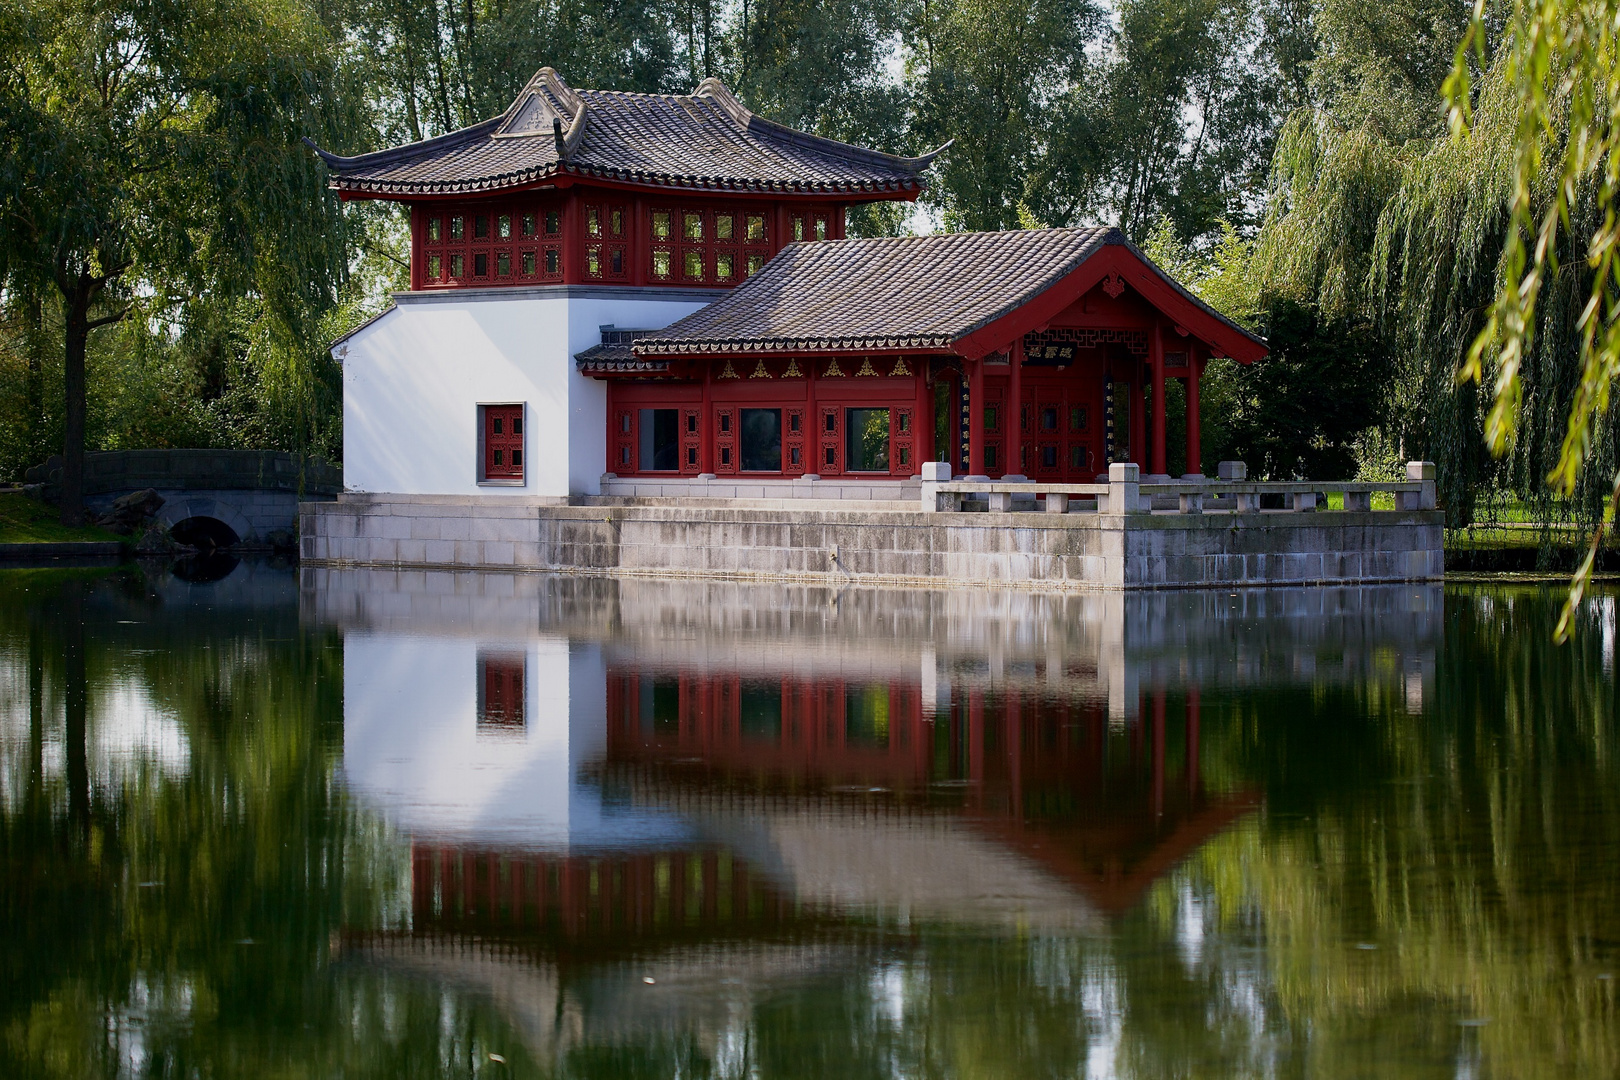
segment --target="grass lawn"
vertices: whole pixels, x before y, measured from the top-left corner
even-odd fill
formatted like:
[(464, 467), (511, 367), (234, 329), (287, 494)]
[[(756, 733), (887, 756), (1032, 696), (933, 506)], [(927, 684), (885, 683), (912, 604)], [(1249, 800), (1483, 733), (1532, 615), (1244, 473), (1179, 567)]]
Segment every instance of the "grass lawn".
[(81, 541), (105, 541), (128, 542), (127, 538), (104, 529), (94, 527), (68, 528), (58, 524), (58, 509), (18, 493), (0, 493), (0, 543), (43, 543)]

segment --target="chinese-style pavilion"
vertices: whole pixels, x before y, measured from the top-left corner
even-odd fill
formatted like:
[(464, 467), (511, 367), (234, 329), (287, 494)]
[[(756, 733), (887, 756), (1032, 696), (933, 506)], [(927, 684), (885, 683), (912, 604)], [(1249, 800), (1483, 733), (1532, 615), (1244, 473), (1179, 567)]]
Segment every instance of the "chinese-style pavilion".
[(858, 202), (916, 199), (933, 156), (902, 158), (792, 130), (755, 116), (713, 78), (685, 96), (575, 90), (545, 67), (499, 117), (434, 139), (350, 158), (318, 150), (342, 199), (386, 199), (409, 206), (412, 286), (386, 312), (333, 344), (344, 370), (345, 480), (349, 490), (423, 495), (600, 494), (604, 479), (710, 477), (907, 479), (932, 459), (974, 475), (1088, 481), (1111, 460), (1136, 460), (1153, 473), (1165, 472), (1164, 380), (1187, 381), (1189, 470), (1198, 471), (1198, 376), (1212, 355), (1247, 362), (1265, 354), (1263, 344), (1192, 297), (1111, 229), (1074, 229), (845, 241), (845, 210)]

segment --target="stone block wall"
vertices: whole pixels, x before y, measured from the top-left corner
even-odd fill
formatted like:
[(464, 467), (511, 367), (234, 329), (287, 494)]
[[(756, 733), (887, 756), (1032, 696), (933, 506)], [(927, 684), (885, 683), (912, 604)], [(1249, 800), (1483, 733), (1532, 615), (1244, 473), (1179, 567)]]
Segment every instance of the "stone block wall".
[(346, 496), (334, 503), (304, 505), (302, 519), (303, 558), (312, 564), (546, 570), (577, 573), (906, 584), (1018, 585), (1046, 589), (1116, 589), (1438, 580), (1442, 576), (1441, 515), (1432, 511), (1156, 515), (925, 513), (917, 511), (820, 507), (783, 502), (772, 505), (611, 505), (611, 499), (570, 506), (563, 500), (480, 499), (448, 496)]

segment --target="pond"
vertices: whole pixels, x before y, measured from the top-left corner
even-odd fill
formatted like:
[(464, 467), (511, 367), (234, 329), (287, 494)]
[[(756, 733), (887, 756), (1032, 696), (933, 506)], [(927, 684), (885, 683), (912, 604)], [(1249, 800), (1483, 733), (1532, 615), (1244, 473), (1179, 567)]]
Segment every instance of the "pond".
[(1559, 590), (1506, 585), (1042, 597), (1028, 593), (868, 591), (684, 581), (314, 570), (247, 561), (214, 569), (0, 572), (0, 1074), (9, 1076), (680, 1077), (1609, 1077), (1620, 1075), (1620, 803), (1613, 594), (1593, 597), (1571, 645), (1551, 643)]

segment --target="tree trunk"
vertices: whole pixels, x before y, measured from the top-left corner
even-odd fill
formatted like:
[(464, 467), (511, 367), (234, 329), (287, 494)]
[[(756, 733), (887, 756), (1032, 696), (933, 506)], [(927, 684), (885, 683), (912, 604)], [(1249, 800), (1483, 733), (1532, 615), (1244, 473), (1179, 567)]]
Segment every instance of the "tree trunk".
[(27, 464), (41, 464), (49, 454), (46, 447), (43, 356), (44, 348), (43, 304), (38, 291), (31, 288), (24, 302), (27, 363), (25, 375), (25, 400), (27, 431)]
[(81, 277), (72, 289), (64, 290), (66, 303), (65, 334), (63, 458), (60, 497), (60, 521), (65, 526), (77, 527), (84, 525), (83, 481), (85, 442), (86, 386), (85, 359), (90, 326), (88, 312), (94, 294), (85, 277)]

